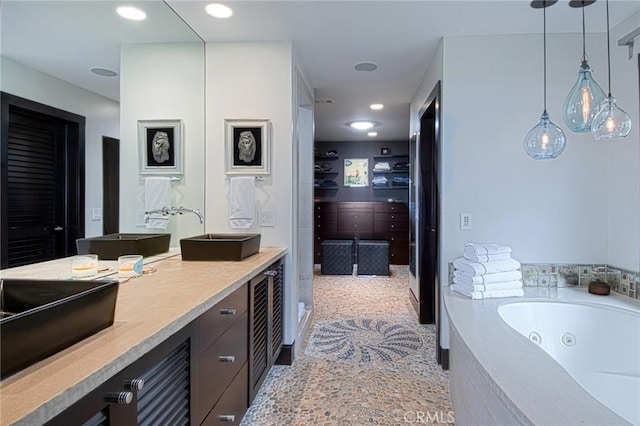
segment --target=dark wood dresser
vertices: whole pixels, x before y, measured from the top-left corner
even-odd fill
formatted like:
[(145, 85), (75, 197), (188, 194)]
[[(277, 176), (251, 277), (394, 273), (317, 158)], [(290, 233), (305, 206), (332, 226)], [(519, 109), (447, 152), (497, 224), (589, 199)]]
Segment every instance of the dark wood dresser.
[(344, 202), (316, 201), (314, 207), (314, 263), (321, 263), (321, 243), (328, 239), (357, 239), (385, 240), (389, 242), (389, 264), (405, 265), (409, 263), (409, 226), (408, 205), (403, 202)]

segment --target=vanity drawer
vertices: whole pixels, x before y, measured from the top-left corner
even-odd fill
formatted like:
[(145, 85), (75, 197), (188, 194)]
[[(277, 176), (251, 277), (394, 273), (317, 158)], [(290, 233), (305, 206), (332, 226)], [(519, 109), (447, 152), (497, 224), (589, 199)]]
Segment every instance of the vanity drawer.
[(248, 286), (244, 284), (205, 313), (198, 318), (197, 329), (198, 354), (204, 352), (214, 342), (240, 317), (247, 311), (248, 303)]
[[(204, 419), (236, 375), (247, 361), (248, 323), (248, 314), (245, 313), (211, 346), (198, 357), (197, 382), (198, 408), (197, 412), (198, 418), (198, 424)], [(248, 381), (244, 384), (248, 388)]]
[(242, 368), (203, 422), (203, 426), (220, 425), (239, 425), (248, 407), (248, 362)]

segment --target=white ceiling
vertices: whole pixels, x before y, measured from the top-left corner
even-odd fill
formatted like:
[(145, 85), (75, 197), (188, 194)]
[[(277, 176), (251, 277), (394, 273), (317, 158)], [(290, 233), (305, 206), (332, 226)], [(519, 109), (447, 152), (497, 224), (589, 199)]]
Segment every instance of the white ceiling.
[[(408, 136), (409, 105), (442, 36), (485, 34), (542, 33), (542, 11), (532, 9), (526, 0), (476, 1), (223, 1), (235, 11), (229, 20), (217, 20), (204, 12), (206, 1), (170, 0), (165, 3), (155, 0), (127, 2), (145, 9), (149, 17), (143, 22), (124, 21), (113, 12), (119, 1), (53, 1), (3, 0), (0, 4), (2, 19), (2, 55), (113, 99), (118, 99), (118, 78), (97, 77), (86, 70), (98, 66), (119, 70), (119, 47), (122, 43), (188, 41), (199, 40), (185, 23), (204, 41), (276, 41), (291, 40), (314, 90), (316, 100), (333, 102), (317, 102), (315, 106), (316, 140), (333, 140), (342, 141), (368, 139), (363, 133), (348, 128), (344, 123), (356, 119), (371, 119), (381, 123), (377, 129), (380, 140), (405, 140)], [(547, 28), (549, 32), (581, 32), (581, 13), (563, 0), (547, 10)], [(600, 0), (585, 9), (587, 32), (603, 32), (606, 28), (604, 0)], [(611, 26), (640, 10), (640, 1), (610, 0)], [(356, 72), (353, 67), (361, 61), (370, 61), (379, 65), (375, 72)], [(374, 102), (385, 103), (383, 111), (371, 111), (367, 106)], [(570, 52), (576, 59), (577, 70), (580, 52)], [(180, 16), (174, 15), (167, 4)], [(605, 52), (591, 52), (591, 56)]]

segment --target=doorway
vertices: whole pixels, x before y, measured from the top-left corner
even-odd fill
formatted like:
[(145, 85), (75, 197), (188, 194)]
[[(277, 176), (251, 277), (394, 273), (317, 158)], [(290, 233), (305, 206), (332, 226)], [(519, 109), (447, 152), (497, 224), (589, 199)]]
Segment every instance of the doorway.
[(103, 235), (119, 233), (119, 171), (120, 157), (119, 155), (120, 143), (119, 139), (103, 136), (102, 139), (102, 157), (103, 179)]
[(440, 344), (440, 314), (441, 316), (439, 273), (440, 196), (439, 190), (440, 154), (440, 110), (441, 84), (439, 80), (419, 112), (420, 124), (419, 135), (410, 140), (410, 166), (416, 168), (411, 171), (412, 181), (410, 187), (410, 208), (411, 224), (410, 239), (412, 252), (410, 256), (411, 291), (420, 324), (436, 324), (436, 345), (437, 360), (446, 370), (448, 362), (443, 359)]
[(0, 208), (3, 213), (0, 222), (0, 269), (14, 267), (69, 256), (76, 253), (75, 239), (84, 236), (85, 136), (85, 118), (81, 116), (8, 94), (1, 92), (2, 115)]

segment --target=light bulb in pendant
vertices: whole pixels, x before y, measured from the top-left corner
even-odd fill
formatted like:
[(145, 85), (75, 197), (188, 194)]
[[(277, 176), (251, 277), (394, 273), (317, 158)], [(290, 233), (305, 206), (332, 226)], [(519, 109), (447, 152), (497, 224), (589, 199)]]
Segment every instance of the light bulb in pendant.
[(540, 119), (540, 122), (529, 131), (525, 137), (524, 142), (524, 148), (526, 153), (533, 159), (550, 159), (555, 158), (563, 152), (566, 146), (566, 137), (563, 131), (550, 120), (548, 114), (545, 109)]
[(569, 129), (575, 132), (587, 132), (591, 130), (591, 126), (593, 119), (598, 112), (601, 104), (605, 100), (606, 96), (602, 89), (593, 78), (590, 68), (586, 60), (583, 60), (579, 71), (577, 80), (565, 100), (563, 108), (563, 119)]
[(631, 128), (631, 120), (629, 115), (616, 104), (616, 101), (610, 94), (601, 105), (600, 110), (594, 118), (591, 129), (593, 137), (597, 140), (606, 140), (622, 138), (629, 135)]

